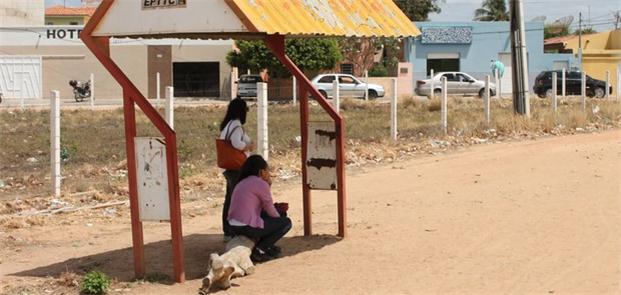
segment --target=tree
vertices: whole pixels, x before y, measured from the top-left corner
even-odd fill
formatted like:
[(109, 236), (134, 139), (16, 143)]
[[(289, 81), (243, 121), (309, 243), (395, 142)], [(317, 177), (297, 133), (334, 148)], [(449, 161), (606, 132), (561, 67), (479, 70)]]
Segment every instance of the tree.
[(505, 0), (484, 0), (481, 8), (476, 9), (474, 13), (474, 21), (509, 21), (509, 14)]
[[(310, 38), (308, 39), (290, 39), (286, 40), (286, 53), (297, 66), (303, 71), (308, 71), (328, 69), (332, 69), (342, 58), (338, 42), (335, 38)], [(291, 76), (289, 72), (271, 52), (267, 48), (263, 42), (259, 41), (247, 41), (239, 40), (235, 42), (239, 51), (232, 51), (227, 54), (227, 63), (232, 66), (244, 69), (250, 69), (256, 71), (267, 69), (272, 77), (286, 77)]]
[(407, 15), (410, 20), (415, 21), (424, 21), (428, 20), (428, 15), (431, 13), (440, 13), (441, 11), (439, 4), (440, 2), (444, 2), (444, 0), (394, 0), (395, 4)]
[[(582, 29), (582, 35), (592, 34), (597, 33), (597, 31), (591, 27), (587, 27)], [(576, 29), (573, 34), (575, 35), (579, 35), (580, 33), (580, 29)]]
[(545, 24), (544, 29), (544, 39), (566, 36), (570, 35), (569, 25), (560, 25), (560, 26), (554, 23), (552, 24)]

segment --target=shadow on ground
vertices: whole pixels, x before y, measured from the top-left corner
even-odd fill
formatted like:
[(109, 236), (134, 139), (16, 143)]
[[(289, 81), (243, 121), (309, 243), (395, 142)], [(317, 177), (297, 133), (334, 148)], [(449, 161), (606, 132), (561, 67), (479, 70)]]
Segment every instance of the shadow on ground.
[[(58, 278), (62, 272), (73, 272), (79, 274), (83, 274), (91, 270), (99, 270), (121, 282), (129, 282), (134, 280), (132, 248), (125, 248), (77, 258), (73, 258), (57, 263), (11, 274), (15, 276), (42, 277), (50, 277)], [(215, 252), (222, 253), (225, 245), (222, 241), (222, 235), (216, 234), (193, 234), (184, 237), (184, 246), (186, 279), (191, 280), (203, 278), (207, 271), (207, 265), (210, 253)], [(145, 267), (147, 272), (145, 280), (167, 284), (172, 284), (172, 246), (169, 239), (145, 244)], [(340, 238), (328, 235), (316, 235), (308, 237), (285, 237), (277, 243), (283, 248), (283, 256), (292, 256), (302, 252), (317, 250), (337, 242)]]

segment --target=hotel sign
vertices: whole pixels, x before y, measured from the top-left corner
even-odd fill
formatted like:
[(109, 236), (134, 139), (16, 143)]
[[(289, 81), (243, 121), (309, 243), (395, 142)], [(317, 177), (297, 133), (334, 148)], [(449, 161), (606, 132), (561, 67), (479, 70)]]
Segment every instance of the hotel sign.
[(186, 4), (187, 0), (141, 0), (142, 2), (142, 7), (143, 9), (164, 8), (173, 8), (186, 7)]

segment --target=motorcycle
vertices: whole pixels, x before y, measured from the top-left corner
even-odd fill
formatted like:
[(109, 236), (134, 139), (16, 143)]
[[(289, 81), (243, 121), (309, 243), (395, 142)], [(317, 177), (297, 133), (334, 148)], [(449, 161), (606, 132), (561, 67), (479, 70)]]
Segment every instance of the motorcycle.
[(71, 87), (72, 85), (75, 101), (78, 102), (83, 102), (86, 98), (91, 96), (90, 83), (90, 81), (86, 81), (84, 82), (82, 81), (72, 80), (68, 82)]

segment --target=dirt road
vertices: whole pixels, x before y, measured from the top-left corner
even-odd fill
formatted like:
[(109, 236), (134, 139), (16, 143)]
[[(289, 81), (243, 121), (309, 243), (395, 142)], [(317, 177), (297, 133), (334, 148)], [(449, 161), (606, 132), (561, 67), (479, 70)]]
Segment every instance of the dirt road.
[[(621, 130), (604, 133), (551, 138), (533, 141), (482, 146), (446, 155), (432, 156), (349, 174), (348, 183), (349, 237), (342, 241), (330, 236), (336, 232), (336, 205), (334, 193), (313, 193), (313, 230), (321, 236), (302, 237), (300, 191), (299, 184), (275, 191), (275, 199), (290, 202), (295, 229), (279, 244), (284, 248), (285, 257), (258, 266), (256, 274), (235, 281), (235, 286), (222, 294), (561, 294), (621, 294)], [(124, 282), (131, 280), (132, 266), (128, 219), (87, 225), (82, 224), (55, 228), (41, 227), (10, 233), (24, 241), (16, 252), (15, 248), (0, 250), (2, 280), (15, 282), (26, 277), (51, 275), (56, 276), (62, 271), (96, 267)], [(205, 216), (184, 219), (187, 281), (184, 285), (117, 283), (112, 294), (195, 294), (205, 269), (209, 252), (223, 249), (218, 223), (218, 208), (210, 208)], [(170, 273), (170, 245), (165, 239), (170, 234), (166, 224), (150, 224), (145, 228), (147, 269), (151, 273)]]

